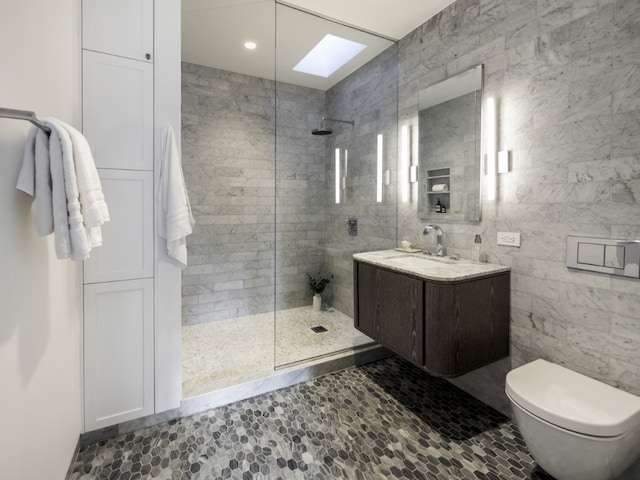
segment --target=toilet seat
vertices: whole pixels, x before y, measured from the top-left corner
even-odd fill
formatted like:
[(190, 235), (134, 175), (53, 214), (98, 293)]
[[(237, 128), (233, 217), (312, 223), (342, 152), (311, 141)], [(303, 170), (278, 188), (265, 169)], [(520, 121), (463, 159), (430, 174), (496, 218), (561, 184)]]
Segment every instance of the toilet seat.
[(586, 435), (600, 437), (614, 437), (640, 426), (640, 398), (608, 385), (555, 364), (540, 359), (510, 371), (506, 378), (506, 393), (524, 409), (550, 423), (562, 428)]

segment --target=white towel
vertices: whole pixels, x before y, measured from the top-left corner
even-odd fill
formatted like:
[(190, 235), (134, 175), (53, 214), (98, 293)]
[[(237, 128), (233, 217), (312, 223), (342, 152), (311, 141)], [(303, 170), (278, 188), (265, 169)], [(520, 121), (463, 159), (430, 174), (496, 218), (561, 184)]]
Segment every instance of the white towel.
[(160, 206), (160, 214), (158, 220), (158, 234), (166, 240), (167, 254), (181, 263), (183, 268), (187, 265), (187, 258), (186, 237), (192, 233), (195, 221), (192, 215), (174, 135), (173, 129), (167, 124), (162, 131), (161, 160), (159, 179), (159, 185), (156, 198)]
[(84, 260), (88, 258), (92, 247), (99, 246), (102, 242), (100, 226), (109, 220), (108, 208), (105, 202), (96, 168), (87, 141), (79, 131), (59, 120), (51, 118), (41, 121), (52, 130), (49, 135), (34, 126), (28, 136), (21, 170), (18, 179), (17, 188), (35, 197), (33, 207), (35, 212), (38, 232), (41, 236), (54, 233), (56, 254), (58, 258), (70, 258), (74, 260)]
[(16, 188), (23, 191), (31, 196), (35, 196), (35, 147), (37, 131), (41, 129), (34, 126), (30, 130), (26, 139), (23, 157), (23, 160), (17, 183)]
[(446, 184), (434, 184), (432, 187), (432, 191), (435, 192), (444, 192), (448, 191), (448, 185)]
[(63, 152), (62, 142), (58, 133), (59, 129), (51, 124), (47, 125), (52, 129), (49, 139), (50, 164), (50, 168), (52, 184), (52, 204), (55, 245), (56, 254), (59, 259), (68, 258), (71, 254), (71, 244), (69, 232), (69, 221), (68, 217), (64, 175)]
[(70, 258), (74, 260), (84, 260), (88, 258), (91, 250), (81, 210), (79, 189), (78, 187), (72, 140), (63, 123), (54, 119), (45, 119), (44, 123), (51, 128), (50, 141), (50, 151), (52, 180), (54, 221), (56, 252), (59, 258)]
[(89, 145), (84, 136), (73, 127), (62, 122), (57, 121), (66, 130), (70, 137), (73, 149), (73, 158), (75, 166), (81, 211), (88, 237), (90, 247), (102, 246), (101, 226), (110, 219), (108, 210), (102, 190), (101, 184)]
[(16, 187), (28, 194), (35, 197), (32, 208), (35, 215), (37, 231), (40, 236), (45, 236), (53, 232), (53, 218), (50, 164), (49, 155), (49, 136), (41, 129), (33, 126), (30, 131), (26, 142), (22, 166)]

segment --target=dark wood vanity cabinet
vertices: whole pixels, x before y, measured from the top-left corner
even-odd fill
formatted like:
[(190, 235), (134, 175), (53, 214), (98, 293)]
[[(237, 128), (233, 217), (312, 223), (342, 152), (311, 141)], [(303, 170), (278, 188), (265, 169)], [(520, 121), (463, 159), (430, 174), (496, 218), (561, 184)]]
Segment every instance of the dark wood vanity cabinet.
[(356, 328), (381, 344), (433, 375), (448, 377), (455, 377), (506, 357), (509, 351), (510, 273), (504, 272), (458, 281), (435, 281), (418, 278), (359, 261), (354, 261), (354, 322)]
[(357, 280), (355, 284), (355, 322), (356, 328), (418, 366), (424, 365), (424, 319), (423, 282), (411, 277), (363, 263), (356, 262)]

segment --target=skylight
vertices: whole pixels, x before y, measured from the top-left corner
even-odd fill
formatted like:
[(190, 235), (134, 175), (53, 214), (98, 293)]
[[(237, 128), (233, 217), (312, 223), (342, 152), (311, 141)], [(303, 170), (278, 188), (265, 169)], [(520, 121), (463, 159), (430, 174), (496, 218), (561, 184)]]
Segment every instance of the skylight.
[(327, 78), (337, 70), (353, 58), (367, 47), (366, 45), (339, 37), (327, 33), (327, 35), (292, 69), (296, 71), (322, 77)]

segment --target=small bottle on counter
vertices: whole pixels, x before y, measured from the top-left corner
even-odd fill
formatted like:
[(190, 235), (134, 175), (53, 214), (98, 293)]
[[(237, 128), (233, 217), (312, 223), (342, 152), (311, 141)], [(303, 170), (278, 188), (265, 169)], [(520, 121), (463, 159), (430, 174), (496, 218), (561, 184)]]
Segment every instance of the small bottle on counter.
[(481, 239), (481, 238), (480, 234), (476, 234), (474, 239), (474, 243), (472, 244), (471, 255), (471, 260), (476, 262), (480, 262)]

